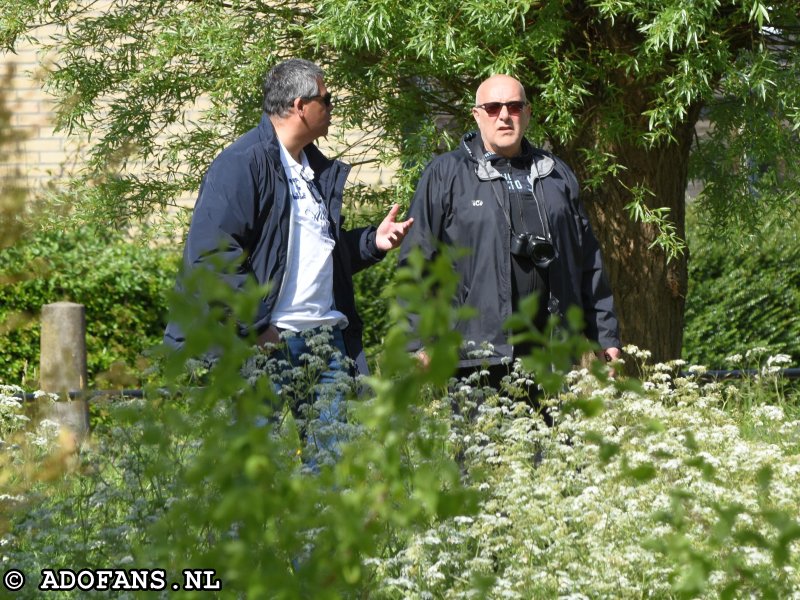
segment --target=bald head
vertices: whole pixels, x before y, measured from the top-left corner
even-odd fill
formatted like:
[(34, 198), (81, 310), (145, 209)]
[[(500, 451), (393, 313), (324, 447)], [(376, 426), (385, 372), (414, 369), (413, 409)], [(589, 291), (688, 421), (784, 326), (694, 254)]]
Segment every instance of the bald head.
[(528, 125), (531, 114), (523, 86), (515, 78), (505, 75), (494, 75), (480, 84), (476, 93), (476, 104), (472, 112), (478, 126), (485, 149), (499, 155), (509, 158), (520, 154), (523, 137)]
[(498, 74), (490, 77), (482, 82), (479, 86), (476, 92), (476, 97), (475, 104), (477, 105), (490, 101), (483, 98), (490, 95), (496, 86), (505, 87), (517, 87), (521, 99), (526, 101), (526, 96), (524, 88), (518, 80), (510, 76), (502, 74)]

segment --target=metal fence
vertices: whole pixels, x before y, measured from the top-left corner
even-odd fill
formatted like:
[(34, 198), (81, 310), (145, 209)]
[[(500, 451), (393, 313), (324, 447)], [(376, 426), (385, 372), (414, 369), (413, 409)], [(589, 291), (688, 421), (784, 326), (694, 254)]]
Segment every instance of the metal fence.
[[(42, 327), (40, 369), (40, 388), (45, 391), (55, 393), (69, 401), (51, 404), (50, 416), (59, 422), (73, 429), (79, 437), (85, 436), (89, 429), (88, 403), (104, 397), (144, 398), (145, 391), (141, 389), (103, 390), (86, 391), (87, 369), (86, 365), (85, 322), (85, 311), (82, 305), (64, 302), (45, 305), (42, 311)], [(701, 372), (681, 372), (678, 376), (697, 379), (704, 382), (752, 379), (763, 376), (762, 372), (756, 369), (737, 369), (733, 370), (705, 370)], [(769, 375), (790, 380), (800, 379), (800, 368), (786, 368)], [(23, 393), (18, 396), (27, 401), (34, 401), (39, 393)]]

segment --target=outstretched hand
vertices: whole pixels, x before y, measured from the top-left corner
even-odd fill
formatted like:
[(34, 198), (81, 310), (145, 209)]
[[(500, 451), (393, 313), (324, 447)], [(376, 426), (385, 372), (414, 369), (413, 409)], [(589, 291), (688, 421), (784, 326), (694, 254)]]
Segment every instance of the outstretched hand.
[(403, 222), (397, 222), (396, 218), (400, 208), (398, 204), (394, 204), (387, 215), (377, 228), (375, 240), (377, 248), (383, 251), (387, 251), (398, 247), (409, 230), (413, 223), (413, 217)]

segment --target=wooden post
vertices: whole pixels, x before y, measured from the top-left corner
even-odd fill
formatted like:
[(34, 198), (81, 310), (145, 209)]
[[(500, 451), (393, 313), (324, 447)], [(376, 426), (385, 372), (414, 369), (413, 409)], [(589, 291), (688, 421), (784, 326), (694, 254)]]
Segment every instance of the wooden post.
[(85, 390), (87, 377), (86, 334), (85, 309), (83, 305), (67, 302), (58, 302), (43, 306), (41, 318), (40, 362), (40, 388), (44, 391), (61, 395), (61, 401), (49, 405), (46, 412), (47, 416), (70, 430), (81, 441), (89, 433), (89, 422), (88, 403), (85, 398), (69, 400), (69, 392)]

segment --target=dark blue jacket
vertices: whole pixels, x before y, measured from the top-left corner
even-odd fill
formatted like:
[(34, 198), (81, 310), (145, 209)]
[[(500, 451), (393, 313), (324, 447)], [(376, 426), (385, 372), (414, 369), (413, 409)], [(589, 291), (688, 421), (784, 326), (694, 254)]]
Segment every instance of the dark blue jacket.
[[(402, 243), (399, 259), (402, 265), (412, 248), (419, 247), (429, 260), (435, 256), (439, 241), (454, 247), (468, 249), (468, 254), (457, 260), (454, 266), (461, 279), (456, 299), (457, 304), (471, 306), (477, 310), (478, 317), (455, 324), (464, 341), (487, 342), (494, 346), (495, 356), (487, 360), (488, 365), (498, 363), (505, 356), (513, 356), (513, 349), (508, 339), (510, 333), (503, 326), (512, 312), (511, 234), (508, 222), (498, 202), (503, 202), (506, 215), (510, 212), (508, 192), (503, 177), (485, 158), (477, 131), (464, 136), (458, 149), (435, 158), (427, 167), (418, 184), (409, 212), (415, 223)], [(577, 179), (565, 163), (548, 152), (531, 147), (527, 140), (522, 140), (532, 157), (531, 173), (536, 195), (542, 198), (557, 257), (548, 268), (550, 296), (546, 303), (550, 312), (562, 316), (571, 305), (582, 309), (588, 338), (599, 343), (602, 348), (619, 347), (620, 341), (612, 294), (603, 272), (600, 248), (578, 195), (579, 189)], [(485, 359), (472, 359), (462, 356), (461, 367), (479, 365)]]
[[(271, 121), (263, 114), (259, 125), (242, 136), (218, 155), (203, 178), (184, 249), (183, 268), (185, 272), (213, 260), (235, 267), (219, 275), (234, 289), (242, 289), (248, 279), (253, 278), (260, 285), (271, 283), (270, 290), (259, 306), (256, 317), (252, 323), (240, 324), (240, 335), (260, 334), (269, 327), (272, 312), (280, 292), (286, 266), (291, 206), (289, 188), (281, 161), (279, 144)], [(348, 354), (356, 363), (360, 372), (367, 372), (362, 343), (362, 322), (356, 311), (352, 279), (353, 274), (381, 260), (385, 254), (375, 245), (375, 227), (367, 227), (348, 231), (342, 228), (342, 193), (350, 167), (339, 161), (328, 159), (311, 143), (304, 150), (327, 207), (336, 244), (333, 252), (334, 268), (334, 300), (336, 308), (348, 317), (349, 325), (343, 332)], [(181, 347), (185, 337), (175, 322), (170, 322), (165, 333), (164, 342), (174, 347)]]

